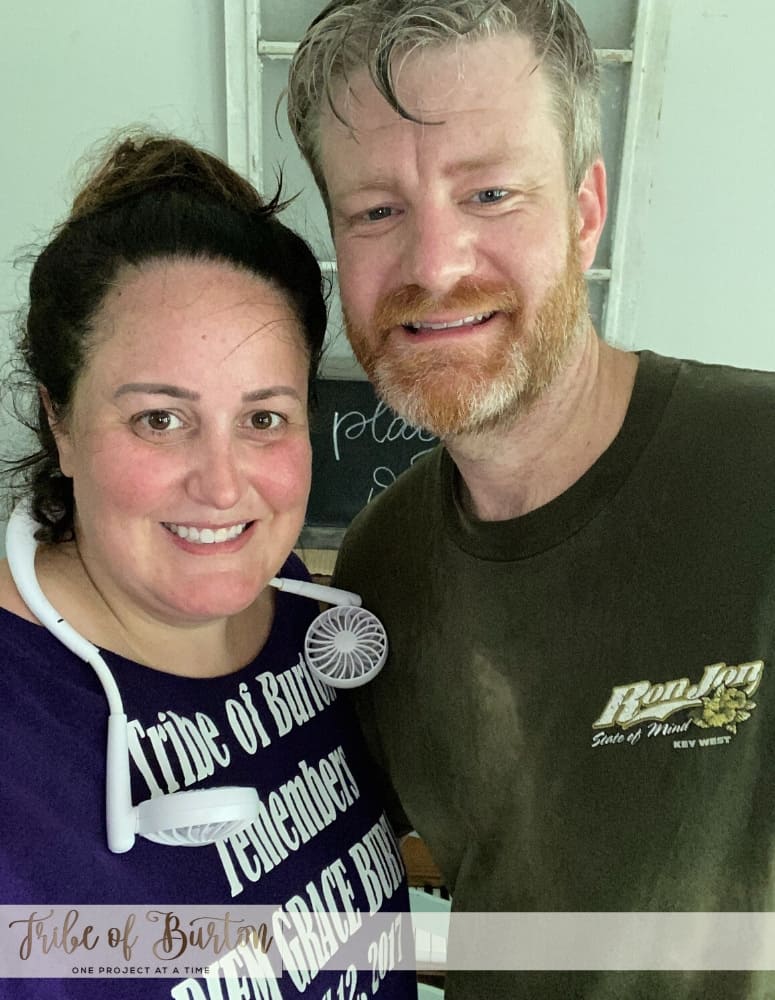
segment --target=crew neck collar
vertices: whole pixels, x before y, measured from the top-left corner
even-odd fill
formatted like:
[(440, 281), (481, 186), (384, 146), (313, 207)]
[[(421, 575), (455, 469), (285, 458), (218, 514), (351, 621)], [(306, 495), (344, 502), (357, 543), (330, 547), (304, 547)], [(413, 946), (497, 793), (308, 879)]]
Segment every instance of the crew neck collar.
[(444, 517), (447, 533), (457, 546), (471, 555), (494, 561), (509, 561), (534, 555), (557, 545), (577, 532), (603, 509), (623, 486), (657, 428), (674, 386), (680, 364), (679, 360), (639, 351), (639, 362), (631, 397), (623, 423), (616, 437), (589, 470), (560, 495), (541, 507), (515, 518), (497, 521), (482, 521), (466, 513), (460, 501), (460, 475), (448, 452), (442, 448), (439, 469)]

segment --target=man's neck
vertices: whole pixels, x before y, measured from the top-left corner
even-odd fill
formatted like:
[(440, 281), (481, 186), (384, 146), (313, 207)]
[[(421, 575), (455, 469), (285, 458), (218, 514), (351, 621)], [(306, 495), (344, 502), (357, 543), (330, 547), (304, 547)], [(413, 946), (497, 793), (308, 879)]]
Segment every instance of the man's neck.
[(462, 500), (467, 510), (479, 519), (496, 521), (517, 517), (544, 505), (565, 491), (587, 471), (610, 445), (621, 428), (629, 404), (638, 363), (637, 356), (614, 349), (599, 339), (591, 327), (567, 366), (533, 406), (505, 429), (498, 428), (482, 435), (462, 435), (446, 440), (445, 444), (462, 477)]

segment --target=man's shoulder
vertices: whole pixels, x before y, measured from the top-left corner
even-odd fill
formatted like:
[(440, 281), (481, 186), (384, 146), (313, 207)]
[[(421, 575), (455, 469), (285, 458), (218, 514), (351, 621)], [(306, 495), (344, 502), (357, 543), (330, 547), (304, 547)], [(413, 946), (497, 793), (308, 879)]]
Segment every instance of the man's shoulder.
[(680, 426), (685, 432), (699, 433), (707, 442), (746, 439), (749, 446), (756, 444), (755, 438), (762, 444), (772, 445), (775, 434), (775, 372), (686, 359), (668, 358), (642, 351), (641, 364), (645, 363), (651, 371), (674, 378), (668, 410), (668, 424), (675, 432)]
[(355, 517), (346, 531), (340, 550), (339, 569), (344, 555), (348, 564), (354, 560), (368, 563), (373, 558), (381, 562), (388, 551), (392, 560), (399, 558), (401, 554), (414, 549), (428, 534), (432, 523), (440, 517), (439, 494), (441, 479), (442, 447), (438, 446), (417, 459), (386, 489), (370, 501)]
[(775, 372), (757, 369), (732, 366), (727, 364), (706, 362), (688, 359), (674, 359), (664, 358), (644, 352), (644, 356), (652, 358), (658, 364), (677, 363), (679, 367), (678, 385), (682, 392), (705, 398), (709, 401), (719, 403), (727, 401), (731, 404), (761, 401), (770, 404), (775, 400)]

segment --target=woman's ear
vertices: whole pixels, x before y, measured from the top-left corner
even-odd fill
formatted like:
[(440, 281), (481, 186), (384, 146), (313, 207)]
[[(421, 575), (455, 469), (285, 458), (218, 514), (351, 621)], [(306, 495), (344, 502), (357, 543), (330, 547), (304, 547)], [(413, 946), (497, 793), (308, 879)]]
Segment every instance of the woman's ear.
[(60, 470), (65, 477), (72, 477), (72, 461), (73, 451), (70, 433), (65, 424), (58, 416), (56, 409), (45, 386), (39, 384), (38, 389), (40, 401), (50, 428), (55, 440), (58, 452)]

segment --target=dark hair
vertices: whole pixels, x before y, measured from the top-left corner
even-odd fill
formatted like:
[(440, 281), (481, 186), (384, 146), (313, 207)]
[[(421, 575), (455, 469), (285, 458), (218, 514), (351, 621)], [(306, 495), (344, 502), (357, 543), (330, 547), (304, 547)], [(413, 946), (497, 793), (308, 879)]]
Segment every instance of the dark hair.
[[(74, 200), (70, 215), (35, 259), (29, 283), (29, 306), (23, 319), (19, 349), (22, 379), (36, 393), (45, 388), (58, 420), (67, 418), (76, 383), (88, 359), (93, 320), (120, 268), (159, 258), (194, 258), (224, 261), (273, 283), (287, 297), (298, 318), (310, 357), (310, 386), (318, 368), (326, 324), (326, 307), (320, 268), (306, 242), (279, 221), (280, 187), (272, 199), (265, 203), (253, 187), (218, 158), (177, 138), (143, 133), (113, 143)], [(56, 445), (42, 401), (38, 400), (36, 416), (26, 422), (36, 435), (39, 446), (32, 454), (11, 463), (11, 469), (24, 477), (34, 515), (41, 525), (40, 540), (56, 543), (73, 537), (74, 507), (72, 481), (61, 474)]]

